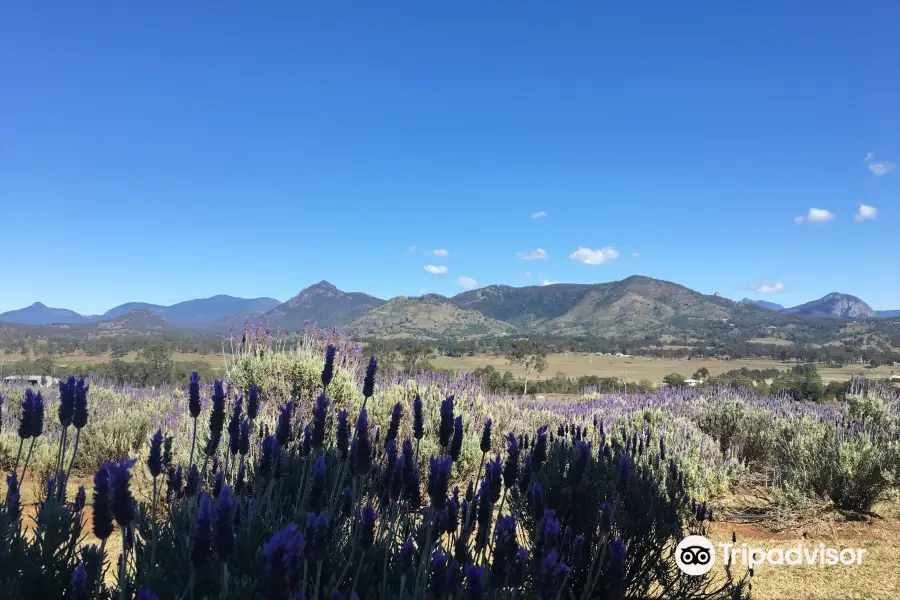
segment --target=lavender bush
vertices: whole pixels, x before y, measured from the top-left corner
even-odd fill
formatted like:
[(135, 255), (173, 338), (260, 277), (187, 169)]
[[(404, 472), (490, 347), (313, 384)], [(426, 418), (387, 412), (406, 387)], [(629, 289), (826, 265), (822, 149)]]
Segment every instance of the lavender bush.
[[(556, 431), (545, 425), (533, 430), (504, 431), (487, 420), (477, 432), (465, 426), (468, 416), (453, 395), (444, 398), (435, 412), (415, 398), (410, 411), (395, 402), (385, 423), (375, 423), (368, 411), (377, 404), (374, 363), (362, 374), (363, 403), (352, 420), (326, 394), (336, 375), (328, 360), (308, 419), (288, 398), (276, 411), (279, 418), (254, 424), (233, 397), (251, 395), (216, 381), (197, 421), (209, 423), (196, 440), (180, 440), (179, 446), (196, 447), (199, 464), (178, 464), (170, 438), (161, 431), (149, 435), (144, 465), (127, 458), (102, 464), (94, 476), (92, 530), (100, 545), (80, 546), (86, 492), (67, 499), (64, 472), (49, 481), (37, 513), (35, 535), (23, 535), (19, 486), (13, 473), (0, 516), (0, 596), (76, 597), (365, 598), (618, 598), (654, 595), (669, 598), (746, 598), (744, 579), (713, 584), (712, 577), (683, 577), (673, 564), (674, 544), (713, 515), (690, 500), (678, 461), (666, 453), (666, 430), (651, 419), (614, 433), (598, 423), (559, 420)], [(478, 457), (478, 474), (462, 489), (453, 485), (452, 468), (469, 446)], [(19, 423), (23, 442), (40, 436), (35, 398), (29, 395)], [(150, 502), (136, 503), (133, 474), (146, 471), (154, 486)], [(109, 564), (106, 545), (115, 534), (121, 539), (122, 552), (116, 564)], [(435, 449), (421, 469), (426, 438)], [(226, 429), (227, 412), (237, 425)]]

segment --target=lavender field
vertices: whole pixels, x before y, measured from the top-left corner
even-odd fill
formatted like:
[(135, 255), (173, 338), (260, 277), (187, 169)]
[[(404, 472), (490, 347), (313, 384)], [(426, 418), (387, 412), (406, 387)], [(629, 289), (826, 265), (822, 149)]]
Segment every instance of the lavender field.
[(99, 380), (62, 380), (59, 389), (3, 388), (0, 464), (8, 474), (0, 516), (0, 597), (135, 598), (742, 598), (751, 596), (750, 574), (730, 569), (700, 577), (684, 576), (671, 557), (675, 546), (688, 533), (702, 533), (723, 516), (729, 495), (746, 486), (763, 486), (783, 509), (817, 501), (859, 515), (897, 494), (900, 474), (900, 403), (891, 389), (860, 387), (845, 404), (806, 404), (723, 387), (702, 392), (668, 388), (639, 396), (583, 394), (554, 400), (489, 395), (473, 377), (425, 373), (382, 377), (360, 347), (335, 335), (309, 331), (295, 347), (256, 333), (231, 342), (228, 375), (223, 381), (193, 381), (187, 389), (118, 389)]

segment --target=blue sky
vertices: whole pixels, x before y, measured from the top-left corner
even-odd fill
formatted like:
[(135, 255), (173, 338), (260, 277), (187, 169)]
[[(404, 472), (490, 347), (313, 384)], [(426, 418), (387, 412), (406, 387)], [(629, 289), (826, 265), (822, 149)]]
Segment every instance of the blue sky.
[[(877, 309), (900, 309), (900, 170), (900, 5), (832, 2), (676, 3), (401, 2), (265, 3), (50, 2), (31, 0), (0, 5), (0, 188), (4, 281), (0, 311), (35, 301), (92, 314), (129, 300), (167, 303), (216, 294), (286, 298), (321, 279), (382, 297), (426, 291), (453, 295), (467, 285), (610, 281), (638, 273), (733, 297), (752, 296), (792, 306), (836, 290), (858, 295)], [(862, 204), (876, 210), (875, 219), (854, 220)], [(541, 248), (548, 258), (518, 258)], [(446, 267), (446, 274), (429, 274), (427, 266)]]

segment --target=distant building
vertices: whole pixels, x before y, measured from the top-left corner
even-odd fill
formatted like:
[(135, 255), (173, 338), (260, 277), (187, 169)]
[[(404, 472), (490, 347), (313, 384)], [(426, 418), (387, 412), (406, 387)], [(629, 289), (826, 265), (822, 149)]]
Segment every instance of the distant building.
[(685, 379), (684, 384), (689, 387), (694, 387), (699, 384), (703, 383), (703, 381), (701, 380), (689, 379)]
[(3, 378), (3, 383), (24, 383), (33, 386), (45, 387), (59, 384), (59, 379), (48, 376), (37, 376), (33, 375), (29, 376), (19, 376), (11, 375)]

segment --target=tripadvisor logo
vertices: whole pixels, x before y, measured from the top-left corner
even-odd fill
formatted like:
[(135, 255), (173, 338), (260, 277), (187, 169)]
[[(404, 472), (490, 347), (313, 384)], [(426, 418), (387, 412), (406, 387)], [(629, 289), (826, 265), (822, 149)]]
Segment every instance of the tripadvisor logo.
[(676, 548), (675, 555), (676, 562), (681, 571), (689, 575), (697, 576), (706, 574), (712, 569), (715, 563), (715, 549), (712, 543), (705, 536), (691, 535), (683, 539)]
[[(721, 550), (724, 564), (733, 565), (739, 562), (749, 568), (765, 564), (794, 566), (804, 564), (809, 565), (828, 566), (861, 564), (866, 548), (846, 548), (840, 549), (828, 547), (823, 543), (813, 546), (808, 546), (802, 543), (788, 548), (773, 548), (767, 549), (749, 546), (745, 543), (738, 546), (734, 543), (723, 543), (718, 545)], [(680, 570), (686, 574), (695, 576), (704, 575), (712, 569), (716, 561), (716, 548), (705, 536), (691, 535), (683, 539), (676, 548), (675, 553), (676, 563)]]

